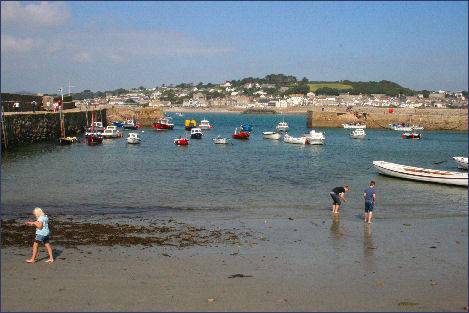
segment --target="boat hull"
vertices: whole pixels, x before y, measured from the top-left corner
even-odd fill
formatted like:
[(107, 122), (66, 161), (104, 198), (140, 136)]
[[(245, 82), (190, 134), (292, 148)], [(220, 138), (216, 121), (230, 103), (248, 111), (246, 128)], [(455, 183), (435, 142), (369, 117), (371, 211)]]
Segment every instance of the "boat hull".
[(214, 138), (213, 140), (214, 144), (227, 144), (229, 143), (227, 138)]
[(139, 144), (141, 143), (141, 139), (132, 138), (128, 138), (127, 141), (128, 144)]
[(248, 132), (240, 132), (238, 133), (232, 134), (232, 137), (233, 139), (248, 140), (250, 135)]
[(462, 157), (453, 157), (453, 158), (457, 164), (460, 169), (468, 170), (468, 158)]
[(189, 140), (185, 138), (180, 138), (182, 139), (174, 139), (174, 144), (180, 146), (187, 146), (189, 144)]
[(170, 124), (164, 124), (158, 123), (154, 123), (153, 126), (154, 129), (157, 130), (172, 130), (174, 129), (174, 125)]
[(97, 136), (93, 134), (86, 138), (88, 146), (89, 145), (97, 145), (102, 144), (103, 140), (103, 137), (101, 136)]
[(402, 136), (403, 139), (420, 139), (422, 138), (421, 134), (417, 133), (403, 133)]
[(366, 125), (356, 125), (346, 124), (342, 124), (343, 128), (346, 129), (366, 129)]
[(281, 138), (281, 134), (280, 133), (272, 132), (263, 132), (263, 138), (266, 139), (279, 140)]
[(196, 134), (192, 134), (190, 135), (191, 139), (202, 139), (202, 133), (194, 133)]
[(310, 143), (306, 137), (294, 137), (287, 135), (284, 136), (284, 141), (285, 143), (294, 144), (300, 144), (305, 145)]
[(381, 161), (373, 161), (373, 165), (380, 174), (387, 176), (400, 178), (410, 180), (433, 183), (462, 186), (468, 186), (468, 177), (467, 173), (462, 173), (443, 171), (437, 171), (429, 169), (417, 168), (409, 166), (387, 162)]

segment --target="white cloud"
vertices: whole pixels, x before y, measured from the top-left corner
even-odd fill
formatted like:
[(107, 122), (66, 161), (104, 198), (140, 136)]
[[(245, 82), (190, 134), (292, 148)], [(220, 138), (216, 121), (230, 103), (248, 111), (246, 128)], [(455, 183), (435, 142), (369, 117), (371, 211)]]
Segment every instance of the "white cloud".
[(35, 41), (31, 38), (21, 38), (13, 36), (7, 35), (2, 35), (1, 38), (1, 51), (4, 52), (20, 53), (24, 52), (28, 52), (32, 50), (35, 46)]
[(64, 24), (70, 19), (70, 11), (66, 4), (62, 2), (46, 2), (30, 3), (16, 2), (2, 1), (1, 6), (1, 15), (2, 27), (14, 26), (22, 28), (49, 27), (56, 27)]

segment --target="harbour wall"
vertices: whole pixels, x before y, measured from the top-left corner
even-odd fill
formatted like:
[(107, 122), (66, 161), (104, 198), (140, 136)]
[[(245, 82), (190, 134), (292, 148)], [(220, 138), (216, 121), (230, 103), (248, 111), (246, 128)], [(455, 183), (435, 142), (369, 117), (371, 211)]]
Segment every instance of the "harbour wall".
[(107, 108), (107, 121), (109, 125), (114, 121), (123, 121), (127, 119), (134, 119), (142, 126), (152, 126), (157, 119), (162, 118), (164, 114), (161, 108), (138, 107), (124, 106), (115, 106)]
[[(30, 112), (18, 113), (4, 113), (2, 118), (1, 133), (2, 149), (15, 147), (20, 145), (46, 141), (55, 141), (59, 139), (61, 135), (60, 122), (60, 113), (40, 111), (35, 113)], [(88, 125), (91, 123), (91, 111), (81, 111), (77, 109), (63, 111), (64, 117), (65, 132), (66, 136), (71, 136), (83, 133)], [(106, 125), (106, 109), (95, 111), (96, 121), (102, 120)]]
[(323, 127), (332, 128), (341, 128), (344, 123), (365, 123), (367, 128), (372, 128), (376, 129), (385, 128), (389, 128), (389, 124), (398, 123), (405, 123), (423, 126), (425, 130), (441, 130), (464, 131), (468, 131), (468, 113), (467, 109), (447, 109), (431, 108), (427, 109), (395, 108), (391, 111), (387, 108), (365, 107), (355, 108), (348, 110), (345, 108), (336, 107), (332, 108), (316, 108), (307, 112), (307, 128)]

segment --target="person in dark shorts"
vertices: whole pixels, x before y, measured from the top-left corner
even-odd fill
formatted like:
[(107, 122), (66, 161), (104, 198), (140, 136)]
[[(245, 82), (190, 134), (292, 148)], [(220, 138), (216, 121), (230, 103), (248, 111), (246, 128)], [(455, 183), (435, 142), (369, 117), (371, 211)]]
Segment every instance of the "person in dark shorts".
[(26, 225), (36, 227), (36, 235), (35, 240), (32, 247), (32, 255), (30, 259), (26, 260), (27, 263), (35, 263), (38, 257), (39, 252), (38, 249), (39, 244), (43, 244), (45, 247), (50, 258), (45, 262), (50, 264), (50, 263), (54, 262), (52, 248), (49, 242), (49, 238), (50, 232), (48, 225), (48, 218), (41, 208), (36, 207), (33, 211), (33, 213), (36, 217), (36, 221), (30, 221), (26, 222)]
[(375, 182), (371, 181), (368, 188), (364, 190), (365, 210), (364, 218), (364, 222), (367, 223), (371, 224), (371, 222), (373, 211), (376, 201)]
[(333, 200), (332, 209), (332, 213), (337, 214), (339, 213), (339, 209), (342, 201), (347, 201), (345, 197), (345, 192), (349, 192), (349, 187), (346, 185), (342, 187), (335, 187), (330, 193), (330, 195)]

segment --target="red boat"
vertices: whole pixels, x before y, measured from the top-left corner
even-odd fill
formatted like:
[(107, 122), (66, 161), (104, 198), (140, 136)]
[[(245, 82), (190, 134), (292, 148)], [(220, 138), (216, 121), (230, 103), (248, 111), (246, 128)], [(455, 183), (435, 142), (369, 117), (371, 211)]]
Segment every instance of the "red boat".
[(232, 135), (232, 138), (235, 139), (245, 139), (245, 140), (249, 139), (250, 133), (248, 132), (243, 131), (239, 131), (237, 127)]
[(422, 137), (420, 133), (413, 133), (405, 132), (407, 133), (403, 133), (402, 136), (403, 139), (421, 139)]
[(171, 118), (167, 117), (160, 119), (155, 122), (152, 127), (157, 130), (171, 130), (174, 128), (174, 124), (172, 122)]
[(179, 138), (181, 137), (174, 139), (174, 143), (177, 145), (181, 146), (185, 146), (189, 144), (189, 140), (186, 138)]
[(90, 145), (95, 145), (102, 144), (103, 140), (103, 136), (99, 133), (95, 132), (95, 124), (94, 120), (95, 116), (95, 112), (93, 110), (92, 114), (92, 118), (91, 129), (90, 128), (91, 133), (86, 137), (87, 144)]

